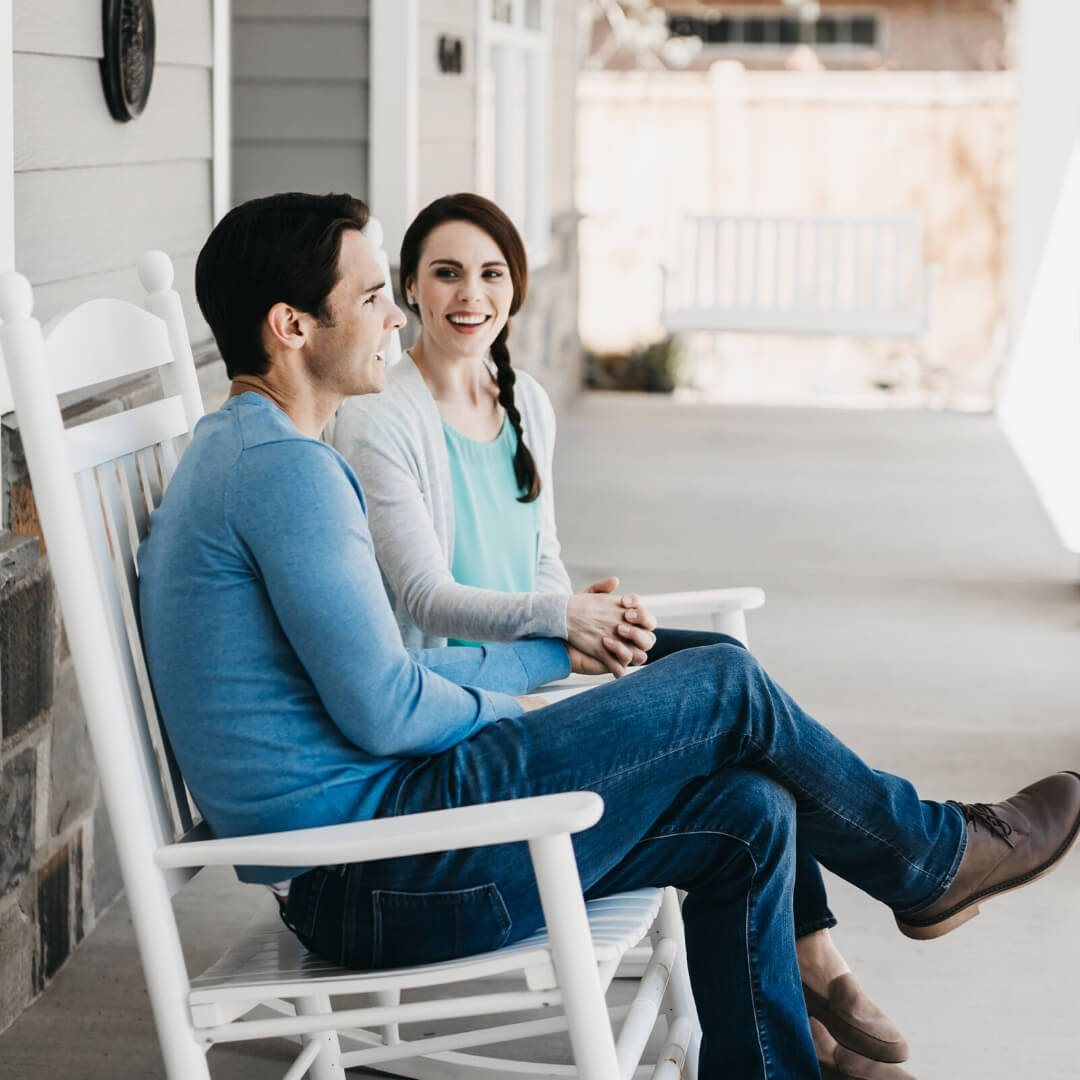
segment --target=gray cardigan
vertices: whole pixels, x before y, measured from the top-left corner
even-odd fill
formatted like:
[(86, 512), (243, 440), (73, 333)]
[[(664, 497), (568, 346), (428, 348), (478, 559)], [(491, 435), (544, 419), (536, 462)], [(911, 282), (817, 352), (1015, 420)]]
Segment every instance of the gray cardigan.
[(445, 646), (447, 637), (481, 641), (506, 641), (524, 637), (566, 637), (566, 606), (572, 587), (561, 558), (555, 526), (552, 477), (555, 419), (550, 400), (538, 382), (525, 372), (518, 372), (514, 397), (521, 413), (525, 440), (533, 455), (541, 477), (541, 525), (535, 593), (504, 593), (457, 584), (451, 574), (454, 538), (453, 493), (441, 419), (432, 395), (408, 353), (388, 371), (385, 392), (349, 398), (338, 411), (331, 441), (354, 468), (364, 491), (375, 552), (405, 644), (413, 649)]

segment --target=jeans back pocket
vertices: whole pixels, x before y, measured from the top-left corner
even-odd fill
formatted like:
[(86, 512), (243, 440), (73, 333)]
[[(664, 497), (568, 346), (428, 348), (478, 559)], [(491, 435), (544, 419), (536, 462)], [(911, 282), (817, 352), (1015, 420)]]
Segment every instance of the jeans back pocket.
[(372, 931), (372, 956), (375, 968), (403, 967), (445, 961), (498, 949), (508, 940), (511, 928), (511, 919), (497, 885), (490, 883), (466, 889), (436, 892), (410, 892), (379, 889), (371, 891)]

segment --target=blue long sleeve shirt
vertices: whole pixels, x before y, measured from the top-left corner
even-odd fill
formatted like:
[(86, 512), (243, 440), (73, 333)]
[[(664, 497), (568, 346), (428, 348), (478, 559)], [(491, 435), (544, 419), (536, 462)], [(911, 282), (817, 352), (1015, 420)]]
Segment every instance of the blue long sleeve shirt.
[[(514, 696), (568, 673), (570, 664), (564, 643), (546, 639), (468, 648), (405, 650), (386, 596), (373, 552), (361, 488), (349, 466), (333, 448), (302, 435), (283, 411), (259, 394), (245, 393), (200, 421), (139, 550), (141, 628), (150, 676), (166, 730), (189, 789), (216, 836), (231, 836), (325, 825), (373, 817), (397, 773), (414, 759), (446, 750), (493, 722), (522, 712)], [(255, 867), (238, 871), (244, 880), (269, 883), (305, 870)]]

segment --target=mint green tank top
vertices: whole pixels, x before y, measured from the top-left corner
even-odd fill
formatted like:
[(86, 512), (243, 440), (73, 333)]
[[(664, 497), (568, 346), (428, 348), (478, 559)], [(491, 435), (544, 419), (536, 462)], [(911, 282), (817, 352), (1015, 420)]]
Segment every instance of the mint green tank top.
[[(453, 494), (454, 522), (454, 553), (451, 568), (452, 576), (459, 584), (505, 592), (534, 592), (539, 546), (540, 500), (524, 503), (516, 501), (520, 492), (514, 475), (513, 462), (518, 440), (512, 425), (505, 417), (499, 435), (491, 442), (477, 442), (461, 434), (444, 422), (443, 427)], [(448, 645), (475, 645), (479, 643), (449, 638)]]

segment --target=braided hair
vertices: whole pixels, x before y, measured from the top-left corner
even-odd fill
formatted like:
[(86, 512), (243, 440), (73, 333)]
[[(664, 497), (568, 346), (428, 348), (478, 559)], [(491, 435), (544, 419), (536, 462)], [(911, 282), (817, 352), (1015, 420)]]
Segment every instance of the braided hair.
[(506, 342), (509, 335), (509, 324), (506, 324), (491, 346), (491, 355), (496, 367), (496, 381), (499, 389), (498, 398), (517, 435), (517, 447), (513, 462), (516, 482), (522, 494), (518, 496), (518, 501), (525, 503), (533, 501), (539, 496), (541, 485), (540, 476), (533, 457), (524, 440), (520, 412), (515, 403), (514, 389), (516, 374), (511, 364), (510, 354)]
[[(416, 277), (423, 247), (429, 234), (440, 225), (454, 221), (462, 221), (476, 226), (488, 234), (500, 249), (506, 260), (514, 292), (509, 311), (510, 318), (520, 310), (527, 292), (527, 262), (524, 244), (518, 231), (506, 214), (490, 200), (472, 193), (460, 193), (439, 198), (420, 211), (407, 230), (403, 239), (400, 256), (399, 280), (401, 295), (408, 297), (410, 282)], [(499, 401), (517, 436), (517, 449), (512, 463), (519, 491), (518, 502), (528, 503), (538, 498), (541, 488), (540, 476), (533, 456), (525, 443), (520, 412), (515, 403), (514, 387), (516, 378), (507, 343), (510, 331), (509, 319), (492, 344), (491, 350)], [(415, 314), (420, 314), (416, 303), (408, 305)]]

